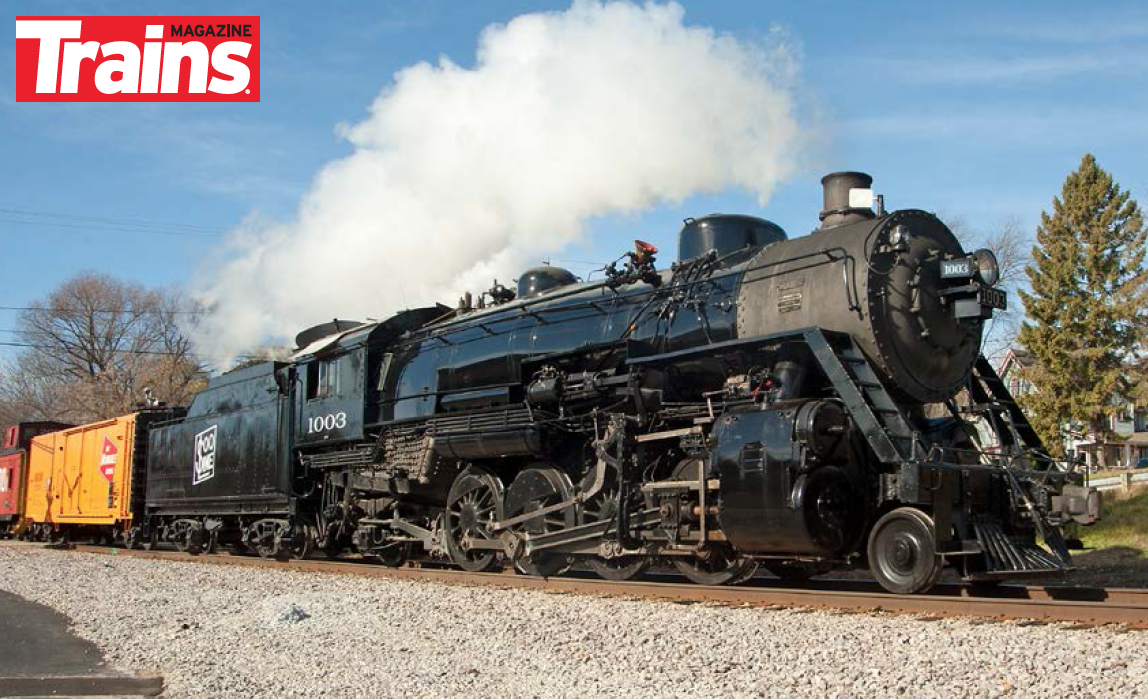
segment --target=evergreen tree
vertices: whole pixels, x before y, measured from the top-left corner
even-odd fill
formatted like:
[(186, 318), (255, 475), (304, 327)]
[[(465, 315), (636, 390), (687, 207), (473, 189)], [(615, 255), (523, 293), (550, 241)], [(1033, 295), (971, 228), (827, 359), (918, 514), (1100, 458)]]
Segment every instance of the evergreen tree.
[[(1127, 397), (1132, 387), (1125, 369), (1145, 338), (1148, 319), (1148, 275), (1144, 269), (1146, 233), (1141, 211), (1134, 200), (1115, 183), (1111, 175), (1098, 166), (1092, 154), (1085, 155), (1078, 169), (1067, 177), (1059, 198), (1054, 198), (1052, 214), (1042, 213), (1031, 263), (1026, 269), (1032, 293), (1020, 292), (1028, 318), (1020, 330), (1019, 341), (1038, 360), (1028, 374), (1036, 389), (1024, 399), (1034, 424), (1048, 448), (1058, 454), (1063, 452), (1062, 427), (1069, 421), (1080, 423), (1102, 443), (1109, 437), (1109, 417), (1120, 409), (1113, 397)], [(1100, 449), (1100, 464), (1104, 466), (1104, 454)]]

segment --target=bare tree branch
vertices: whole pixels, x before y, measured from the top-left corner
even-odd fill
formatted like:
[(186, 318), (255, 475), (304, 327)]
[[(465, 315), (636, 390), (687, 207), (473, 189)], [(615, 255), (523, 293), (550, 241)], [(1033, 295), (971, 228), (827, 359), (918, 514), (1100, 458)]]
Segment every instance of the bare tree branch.
[(174, 404), (185, 404), (205, 384), (206, 372), (176, 320), (193, 306), (180, 292), (172, 289), (149, 289), (89, 271), (66, 281), (41, 302), (32, 303), (17, 321), (18, 329), (30, 349), (0, 369), (0, 414), (14, 420), (51, 419), (78, 422), (104, 418), (131, 411), (149, 386), (159, 398)]

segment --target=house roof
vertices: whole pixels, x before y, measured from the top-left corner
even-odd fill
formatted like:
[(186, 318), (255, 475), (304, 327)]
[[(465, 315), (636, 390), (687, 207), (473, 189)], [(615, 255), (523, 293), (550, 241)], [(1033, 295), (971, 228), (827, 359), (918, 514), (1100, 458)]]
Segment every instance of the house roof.
[[(1021, 366), (1026, 367), (1032, 366), (1035, 363), (1035, 359), (1031, 353), (1026, 350), (1018, 348), (1010, 349), (1009, 356)], [(1006, 361), (1008, 361), (1008, 357), (1006, 357)]]
[(997, 372), (1003, 376), (1015, 367), (1023, 369), (1034, 365), (1036, 361), (1032, 354), (1025, 350), (1020, 348), (1010, 348), (1001, 363)]

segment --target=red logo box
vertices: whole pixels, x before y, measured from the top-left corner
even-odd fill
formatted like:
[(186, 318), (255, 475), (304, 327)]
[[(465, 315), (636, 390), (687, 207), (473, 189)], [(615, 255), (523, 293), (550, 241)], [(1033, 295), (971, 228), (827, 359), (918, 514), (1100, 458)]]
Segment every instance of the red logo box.
[(26, 102), (259, 102), (259, 16), (225, 17), (111, 17), (17, 17), (16, 100)]

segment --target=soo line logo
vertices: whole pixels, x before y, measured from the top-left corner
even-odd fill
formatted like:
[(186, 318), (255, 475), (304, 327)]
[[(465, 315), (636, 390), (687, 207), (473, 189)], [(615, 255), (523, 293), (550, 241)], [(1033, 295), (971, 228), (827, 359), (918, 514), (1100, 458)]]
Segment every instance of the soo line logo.
[(17, 55), (16, 100), (23, 102), (117, 102), (181, 101), (186, 102), (259, 102), (259, 16), (234, 17), (18, 17), (16, 23)]

